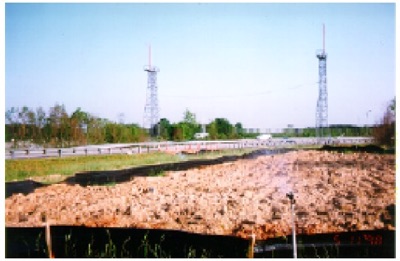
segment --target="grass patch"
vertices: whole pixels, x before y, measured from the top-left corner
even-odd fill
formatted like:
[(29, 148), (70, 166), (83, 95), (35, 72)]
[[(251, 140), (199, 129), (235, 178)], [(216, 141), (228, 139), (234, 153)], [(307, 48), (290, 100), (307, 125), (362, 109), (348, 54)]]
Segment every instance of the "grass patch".
[[(116, 170), (130, 168), (140, 166), (167, 163), (173, 163), (186, 160), (201, 159), (209, 159), (216, 158), (227, 155), (242, 155), (255, 150), (253, 149), (234, 149), (215, 152), (203, 153), (195, 155), (188, 155), (184, 157), (180, 155), (174, 155), (158, 152), (144, 154), (124, 155), (126, 154), (116, 155), (100, 155), (78, 156), (59, 158), (16, 159), (9, 159), (5, 160), (5, 181), (19, 181), (29, 179), (33, 179), (37, 181), (50, 184), (59, 182), (69, 176), (73, 176), (75, 173), (89, 171)], [(152, 176), (162, 176), (165, 174), (161, 171), (155, 171)]]
[(73, 175), (78, 172), (122, 169), (137, 166), (180, 161), (179, 157), (163, 153), (152, 153), (148, 154), (126, 155), (109, 155), (87, 156), (81, 156), (60, 158), (32, 159), (6, 160), (5, 163), (5, 180), (10, 181), (23, 180), (35, 177), (36, 178), (44, 177), (51, 175), (58, 175), (62, 177), (65, 177)]

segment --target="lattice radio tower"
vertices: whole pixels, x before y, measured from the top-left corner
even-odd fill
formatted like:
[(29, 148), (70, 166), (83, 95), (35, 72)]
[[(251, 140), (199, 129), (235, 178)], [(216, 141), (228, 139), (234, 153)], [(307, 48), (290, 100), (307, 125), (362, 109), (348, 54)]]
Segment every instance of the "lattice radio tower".
[(148, 129), (150, 134), (154, 136), (158, 134), (157, 125), (159, 121), (159, 114), (157, 84), (157, 74), (160, 70), (156, 67), (151, 65), (151, 46), (149, 46), (149, 61), (148, 65), (144, 66), (144, 71), (147, 71), (148, 78), (147, 81), (147, 87), (146, 104), (144, 110), (144, 115), (143, 124), (144, 128)]
[(319, 137), (330, 136), (328, 125), (328, 105), (327, 101), (328, 97), (327, 88), (326, 67), (327, 55), (325, 52), (325, 26), (323, 23), (323, 49), (317, 51), (316, 57), (318, 58), (319, 62), (319, 94), (317, 103), (316, 114), (316, 136)]

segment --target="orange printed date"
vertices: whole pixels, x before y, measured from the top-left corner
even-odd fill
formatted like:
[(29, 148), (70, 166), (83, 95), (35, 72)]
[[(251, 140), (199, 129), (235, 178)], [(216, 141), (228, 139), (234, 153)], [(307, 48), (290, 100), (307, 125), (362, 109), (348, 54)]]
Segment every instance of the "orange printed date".
[(382, 245), (383, 243), (383, 239), (382, 235), (376, 234), (378, 235), (366, 234), (362, 233), (364, 234), (354, 235), (345, 237), (344, 235), (336, 234), (333, 236), (333, 240), (337, 246), (344, 243), (348, 244), (357, 245), (365, 244), (372, 245)]

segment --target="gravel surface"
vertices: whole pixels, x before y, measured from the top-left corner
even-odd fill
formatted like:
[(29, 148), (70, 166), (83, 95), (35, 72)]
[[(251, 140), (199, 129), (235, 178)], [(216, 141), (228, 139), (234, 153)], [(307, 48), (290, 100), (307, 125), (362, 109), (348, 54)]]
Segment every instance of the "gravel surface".
[(82, 225), (94, 227), (128, 227), (173, 229), (206, 234), (233, 235), (247, 238), (253, 232), (258, 240), (291, 234), (291, 220), (290, 201), (285, 194), (292, 191), (296, 202), (295, 206), (297, 234), (308, 234), (380, 229), (394, 230), (395, 188), (395, 156), (363, 153), (342, 153), (311, 151), (294, 151), (283, 154), (270, 156), (260, 156), (255, 159), (244, 159), (233, 162), (197, 168), (183, 171), (165, 172), (163, 177), (136, 177), (130, 182), (105, 186), (93, 186), (83, 187), (76, 185), (57, 184), (40, 188), (27, 195), (15, 194), (5, 200), (5, 214), (6, 226), (28, 227), (43, 226), (46, 220), (52, 225)]

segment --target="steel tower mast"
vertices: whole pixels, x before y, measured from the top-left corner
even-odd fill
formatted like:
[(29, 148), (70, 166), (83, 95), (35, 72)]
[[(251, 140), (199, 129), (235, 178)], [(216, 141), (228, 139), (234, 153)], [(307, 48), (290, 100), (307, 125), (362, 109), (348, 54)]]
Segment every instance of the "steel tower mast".
[(316, 57), (318, 58), (319, 62), (319, 94), (317, 103), (316, 114), (316, 136), (319, 137), (329, 136), (328, 119), (328, 102), (327, 104), (328, 97), (327, 88), (326, 67), (327, 55), (325, 51), (325, 26), (323, 23), (323, 49), (317, 51)]
[(151, 65), (151, 46), (149, 46), (149, 61), (148, 65), (144, 66), (144, 71), (147, 71), (148, 78), (147, 79), (147, 87), (146, 104), (144, 110), (144, 115), (143, 124), (144, 128), (148, 129), (150, 134), (154, 136), (158, 134), (158, 131), (156, 127), (159, 121), (158, 93), (157, 80), (157, 74), (160, 70), (156, 67)]

